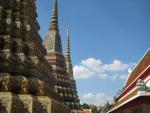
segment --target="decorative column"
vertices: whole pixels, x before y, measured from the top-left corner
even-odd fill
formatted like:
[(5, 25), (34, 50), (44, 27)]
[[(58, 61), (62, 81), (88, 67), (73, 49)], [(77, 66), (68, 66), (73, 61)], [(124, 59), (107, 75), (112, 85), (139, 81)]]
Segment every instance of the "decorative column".
[[(37, 113), (54, 113), (52, 112), (51, 111), (51, 99), (47, 96), (36, 96), (34, 99), (34, 104), (35, 102), (34, 108), (34, 112)], [(55, 113), (57, 113), (56, 111)], [(38, 108), (38, 109), (37, 110), (37, 108)]]
[(12, 113), (13, 97), (13, 94), (8, 92), (0, 92), (0, 113)]
[(0, 78), (0, 87), (1, 85), (0, 90), (0, 113), (11, 113), (12, 105), (13, 96), (11, 92), (10, 94), (12, 83), (11, 85), (12, 81), (12, 77), (8, 74), (9, 75), (2, 75), (1, 73)]

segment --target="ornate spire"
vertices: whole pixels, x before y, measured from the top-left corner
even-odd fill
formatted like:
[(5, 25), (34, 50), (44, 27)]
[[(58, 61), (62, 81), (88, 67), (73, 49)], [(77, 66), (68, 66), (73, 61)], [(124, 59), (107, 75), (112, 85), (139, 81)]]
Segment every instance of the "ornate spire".
[(67, 35), (66, 48), (66, 59), (67, 61), (71, 62), (70, 53), (70, 37), (69, 26), (67, 29)]
[(59, 32), (58, 23), (58, 19), (57, 4), (57, 0), (54, 0), (54, 7), (52, 12), (51, 23), (49, 30), (46, 35), (45, 39), (44, 40), (44, 45), (48, 53), (55, 53), (57, 52), (62, 54), (62, 49), (61, 38)]
[(53, 8), (52, 13), (51, 21), (50, 28), (48, 29), (53, 30), (59, 30), (58, 27), (58, 18), (57, 5), (57, 0), (54, 0)]
[(73, 72), (71, 60), (70, 53), (70, 37), (69, 26), (67, 29), (67, 36), (66, 49), (66, 60), (67, 72), (69, 76), (73, 79)]

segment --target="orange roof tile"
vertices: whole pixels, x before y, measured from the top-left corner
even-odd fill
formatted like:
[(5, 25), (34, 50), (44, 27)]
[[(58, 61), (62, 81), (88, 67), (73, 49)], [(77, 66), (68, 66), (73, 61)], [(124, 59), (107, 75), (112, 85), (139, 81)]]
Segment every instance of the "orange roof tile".
[(125, 85), (124, 89), (126, 89), (139, 75), (140, 74), (150, 65), (150, 48), (148, 51), (138, 64), (131, 73)]

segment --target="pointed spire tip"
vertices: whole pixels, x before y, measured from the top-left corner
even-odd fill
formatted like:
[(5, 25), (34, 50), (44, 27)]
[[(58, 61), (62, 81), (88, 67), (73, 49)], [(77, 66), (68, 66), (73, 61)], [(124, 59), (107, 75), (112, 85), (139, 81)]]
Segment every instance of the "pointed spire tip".
[(57, 9), (58, 11), (57, 6), (58, 5), (57, 0), (54, 0), (52, 12), (51, 21), (50, 28), (48, 29), (53, 30), (59, 30), (58, 25), (58, 13)]

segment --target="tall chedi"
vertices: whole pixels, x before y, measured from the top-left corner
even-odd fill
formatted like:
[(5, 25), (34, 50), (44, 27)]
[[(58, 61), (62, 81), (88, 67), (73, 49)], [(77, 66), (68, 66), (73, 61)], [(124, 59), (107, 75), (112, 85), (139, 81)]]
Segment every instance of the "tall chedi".
[(66, 48), (66, 58), (65, 56), (67, 70), (67, 74), (70, 79), (71, 82), (69, 83), (71, 83), (70, 86), (73, 91), (73, 97), (75, 98), (72, 98), (72, 102), (73, 102), (75, 106), (74, 107), (75, 111), (76, 109), (80, 109), (78, 108), (80, 107), (75, 105), (79, 105), (80, 100), (79, 99), (78, 95), (77, 94), (76, 82), (73, 75), (73, 69), (71, 61), (70, 46), (70, 33), (69, 28), (68, 26), (67, 33)]
[[(57, 9), (58, 5), (57, 0), (54, 0), (53, 8), (52, 13), (51, 22), (50, 27), (48, 31), (44, 40), (44, 45), (47, 50), (47, 53), (46, 58), (49, 63), (51, 66), (50, 70), (52, 73), (55, 79), (55, 89), (56, 91), (63, 99), (64, 104), (69, 106), (72, 110), (73, 111), (74, 109), (78, 110), (79, 108), (79, 100), (77, 94), (75, 82), (74, 80), (67, 71), (66, 62), (65, 58), (62, 51), (61, 36), (60, 38), (58, 23), (58, 13)], [(73, 74), (71, 75), (73, 77)]]
[(74, 78), (73, 75), (73, 70), (71, 61), (70, 50), (70, 35), (69, 26), (67, 29), (67, 34), (66, 47), (66, 62), (67, 72), (71, 80), (75, 79)]
[[(69, 107), (63, 104), (63, 99), (55, 90), (55, 85), (54, 78), (50, 70), (51, 66), (45, 59), (46, 51), (42, 43), (42, 40), (38, 32), (40, 28), (38, 23), (36, 19), (37, 15), (36, 11), (35, 0), (0, 0), (0, 113), (69, 113), (71, 112)], [(51, 25), (53, 29), (58, 29), (53, 27), (56, 25)]]

